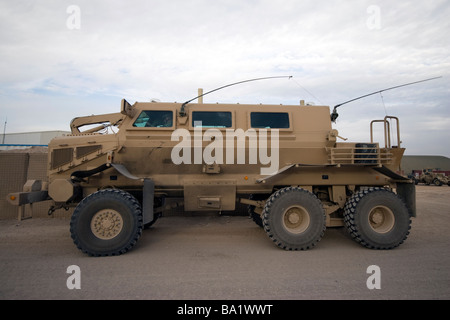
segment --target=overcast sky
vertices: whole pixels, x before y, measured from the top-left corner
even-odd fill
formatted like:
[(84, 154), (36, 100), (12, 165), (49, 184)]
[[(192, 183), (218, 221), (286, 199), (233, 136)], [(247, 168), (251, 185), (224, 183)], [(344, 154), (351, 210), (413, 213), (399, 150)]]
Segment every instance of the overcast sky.
[(230, 0), (66, 1), (0, 0), (0, 121), (2, 133), (6, 125), (6, 133), (53, 130), (68, 130), (71, 119), (77, 116), (118, 112), (122, 97), (131, 102), (155, 99), (164, 102), (183, 102), (194, 97), (200, 87), (207, 91), (233, 82), (268, 76), (294, 76), (290, 79), (264, 80), (227, 88), (204, 97), (204, 102), (285, 104), (298, 104), (300, 100), (332, 106), (355, 97), (394, 86), (438, 76), (443, 78), (385, 92), (345, 105), (338, 109), (340, 116), (333, 126), (350, 141), (369, 141), (369, 121), (391, 115), (400, 117), (401, 139), (408, 155), (450, 155), (450, 0), (381, 1), (253, 0)]

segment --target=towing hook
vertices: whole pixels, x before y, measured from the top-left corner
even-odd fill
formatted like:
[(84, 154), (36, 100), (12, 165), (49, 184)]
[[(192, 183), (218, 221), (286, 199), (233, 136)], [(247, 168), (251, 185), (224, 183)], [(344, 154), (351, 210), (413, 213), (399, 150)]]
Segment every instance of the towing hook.
[(69, 210), (69, 206), (60, 205), (58, 206), (53, 205), (49, 208), (48, 213), (49, 216), (53, 214), (56, 210), (61, 209), (65, 209), (65, 211), (68, 211)]
[(54, 212), (56, 209), (56, 207), (55, 206), (51, 206), (48, 211), (48, 215), (51, 216)]

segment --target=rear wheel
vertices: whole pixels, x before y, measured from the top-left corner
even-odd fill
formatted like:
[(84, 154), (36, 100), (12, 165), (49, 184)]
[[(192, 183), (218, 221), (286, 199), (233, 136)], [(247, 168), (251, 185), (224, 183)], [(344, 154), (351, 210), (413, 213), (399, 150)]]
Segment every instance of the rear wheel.
[(76, 246), (85, 253), (94, 256), (100, 256), (119, 255), (128, 251), (136, 244), (142, 233), (142, 212), (139, 202), (130, 194), (121, 190), (111, 189), (105, 189), (92, 194), (83, 199), (75, 209), (71, 219), (70, 230), (72, 238)]
[(296, 187), (289, 187), (278, 190), (267, 201), (262, 214), (262, 220), (264, 228), (269, 237), (280, 247), (286, 250), (305, 250), (313, 247), (322, 239), (325, 229), (326, 216), (321, 201), (313, 194), (303, 189)]
[(402, 199), (392, 192), (388, 190), (380, 188), (369, 188), (354, 194), (347, 202), (344, 209), (344, 220), (346, 227), (353, 239), (365, 247), (373, 249), (392, 249), (404, 242), (409, 234), (411, 220), (408, 210)]

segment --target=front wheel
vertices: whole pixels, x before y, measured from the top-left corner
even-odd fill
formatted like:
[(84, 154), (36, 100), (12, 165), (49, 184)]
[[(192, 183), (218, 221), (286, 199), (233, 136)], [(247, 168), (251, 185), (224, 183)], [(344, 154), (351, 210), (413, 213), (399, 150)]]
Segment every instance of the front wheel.
[(402, 199), (392, 192), (388, 190), (380, 188), (368, 188), (354, 194), (347, 202), (344, 209), (344, 219), (345, 225), (350, 234), (353, 239), (365, 247), (373, 249), (392, 249), (404, 242), (409, 234), (411, 219), (407, 208)]
[(105, 189), (94, 193), (88, 196), (81, 201), (75, 209), (71, 219), (70, 228), (71, 236), (76, 246), (85, 253), (94, 256), (102, 256), (119, 255), (128, 251), (136, 244), (142, 233), (143, 224), (142, 211), (139, 202), (130, 194), (121, 190), (111, 189)]

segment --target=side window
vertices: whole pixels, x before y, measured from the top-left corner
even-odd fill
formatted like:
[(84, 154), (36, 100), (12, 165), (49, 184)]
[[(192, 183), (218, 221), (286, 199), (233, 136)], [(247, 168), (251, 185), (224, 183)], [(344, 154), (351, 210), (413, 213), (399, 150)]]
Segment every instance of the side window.
[(290, 127), (289, 120), (289, 113), (265, 112), (251, 112), (251, 128), (269, 128), (286, 129)]
[(196, 111), (192, 111), (192, 126), (195, 127), (223, 128), (227, 128), (232, 127), (232, 112), (218, 112)]
[(134, 123), (132, 127), (173, 127), (173, 111), (158, 111), (148, 110), (146, 111), (142, 111)]

